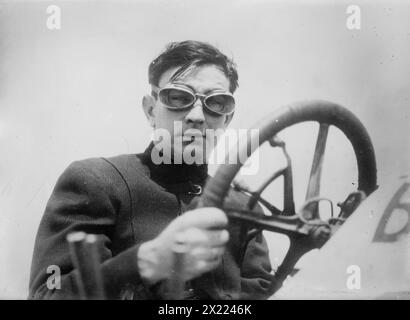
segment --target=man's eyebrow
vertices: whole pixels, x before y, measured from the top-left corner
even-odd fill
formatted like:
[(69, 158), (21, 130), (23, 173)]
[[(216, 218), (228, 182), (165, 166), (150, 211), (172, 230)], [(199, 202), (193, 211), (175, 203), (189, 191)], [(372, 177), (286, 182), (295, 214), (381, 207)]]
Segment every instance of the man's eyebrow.
[(195, 88), (190, 85), (183, 82), (181, 82), (177, 80), (170, 83), (173, 84), (184, 86), (189, 88), (194, 92), (196, 92)]
[[(188, 84), (181, 82), (177, 80), (175, 81), (173, 81), (172, 84), (175, 84), (184, 86), (190, 88), (193, 92), (197, 92), (195, 88)], [(227, 91), (220, 87), (217, 88), (209, 89), (204, 92), (204, 94), (206, 94), (217, 91), (223, 91), (223, 92)]]

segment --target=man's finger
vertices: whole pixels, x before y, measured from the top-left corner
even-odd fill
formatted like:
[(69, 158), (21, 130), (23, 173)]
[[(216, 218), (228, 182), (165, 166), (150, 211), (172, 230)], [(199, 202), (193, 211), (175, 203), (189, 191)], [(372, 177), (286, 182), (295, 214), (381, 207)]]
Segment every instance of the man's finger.
[(217, 268), (221, 262), (221, 257), (218, 258), (211, 261), (199, 260), (197, 263), (197, 270), (201, 272), (199, 273), (203, 273), (211, 271)]
[(226, 248), (222, 247), (218, 247), (208, 248), (201, 247), (194, 249), (191, 253), (192, 259), (199, 260), (212, 261), (220, 258), (223, 254)]
[(194, 210), (187, 212), (182, 216), (180, 218), (180, 224), (178, 229), (181, 229), (191, 227), (195, 227), (205, 229), (212, 229), (223, 228), (227, 225), (228, 221), (226, 214), (221, 210), (217, 208), (212, 208), (202, 208)]
[(189, 228), (184, 232), (179, 234), (177, 240), (191, 246), (197, 246), (216, 247), (225, 245), (229, 239), (229, 234), (227, 230), (204, 230), (196, 228)]

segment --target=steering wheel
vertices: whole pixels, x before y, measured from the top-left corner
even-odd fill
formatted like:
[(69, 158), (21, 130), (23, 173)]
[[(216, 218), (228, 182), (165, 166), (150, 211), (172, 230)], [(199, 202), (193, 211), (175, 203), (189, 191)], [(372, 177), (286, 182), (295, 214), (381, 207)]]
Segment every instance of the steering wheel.
[[(230, 222), (240, 223), (243, 237), (241, 241), (244, 255), (248, 241), (263, 229), (288, 235), (290, 241), (289, 249), (282, 263), (276, 271), (277, 285), (273, 292), (280, 288), (281, 284), (292, 271), (300, 257), (310, 250), (321, 247), (333, 233), (348, 217), (356, 208), (362, 200), (377, 188), (377, 171), (374, 150), (369, 136), (364, 126), (351, 111), (335, 103), (324, 101), (304, 101), (285, 106), (274, 112), (253, 128), (259, 129), (259, 145), (255, 146), (251, 141), (252, 137), (248, 137), (246, 143), (239, 144), (238, 155), (250, 155), (261, 145), (268, 141), (274, 147), (282, 147), (288, 162), (287, 167), (277, 172), (267, 179), (255, 193), (240, 185), (235, 185), (236, 189), (244, 191), (250, 196), (247, 208), (239, 209), (224, 207), (224, 201), (230, 189), (234, 179), (245, 161), (240, 161), (236, 164), (223, 164), (219, 166), (213, 178), (208, 181), (198, 202), (198, 207), (218, 207), (226, 212)], [(350, 194), (346, 200), (340, 205), (341, 209), (338, 217), (323, 222), (318, 215), (318, 203), (324, 199), (320, 197), (320, 182), (323, 159), (329, 127), (332, 125), (341, 130), (352, 145), (355, 154), (358, 170), (358, 190)], [(293, 190), (291, 160), (285, 149), (285, 144), (275, 136), (282, 130), (296, 124), (308, 121), (319, 122), (319, 130), (308, 187), (305, 204), (299, 212), (295, 211), (293, 196)], [(262, 197), (261, 192), (280, 175), (284, 175), (284, 203), (283, 210), (278, 209)], [(271, 215), (256, 215), (254, 209), (257, 201), (270, 211)]]

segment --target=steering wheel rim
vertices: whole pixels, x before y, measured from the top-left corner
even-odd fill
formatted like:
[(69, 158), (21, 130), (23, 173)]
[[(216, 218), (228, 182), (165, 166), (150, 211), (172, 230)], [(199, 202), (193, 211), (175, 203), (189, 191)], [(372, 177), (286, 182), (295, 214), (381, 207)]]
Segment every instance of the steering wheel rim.
[[(328, 127), (332, 125), (342, 131), (353, 147), (358, 167), (358, 190), (367, 196), (377, 188), (377, 173), (374, 149), (366, 129), (356, 116), (349, 110), (335, 103), (319, 100), (293, 103), (280, 108), (250, 129), (259, 129), (259, 144), (252, 143), (253, 136), (248, 136), (246, 142), (240, 140), (236, 159), (242, 159), (235, 164), (231, 164), (227, 161), (219, 166), (215, 174), (207, 183), (204, 188), (201, 196), (198, 200), (197, 207), (216, 207), (224, 210), (224, 201), (231, 187), (231, 183), (246, 160), (239, 156), (246, 155), (246, 159), (258, 148), (268, 140), (272, 143), (273, 137), (283, 129), (302, 122), (315, 121), (321, 123), (315, 152), (320, 149), (319, 141), (325, 136), (325, 144)], [(272, 216), (263, 218), (251, 217), (247, 209), (237, 215), (235, 211), (227, 212), (228, 218), (242, 222), (242, 228), (246, 229), (245, 225), (248, 223), (255, 228), (250, 230), (242, 251), (242, 255), (246, 249), (246, 241), (266, 227), (271, 231), (287, 234), (290, 240), (290, 245), (285, 257), (275, 273), (275, 282), (270, 290), (271, 295), (280, 288), (285, 278), (292, 270), (301, 256), (318, 245), (318, 241), (321, 232), (316, 233), (314, 228), (300, 228), (301, 219), (296, 213), (292, 216)], [(205, 277), (204, 283), (213, 283), (212, 277)], [(231, 159), (228, 151), (225, 160)], [(316, 179), (320, 179), (320, 169)], [(326, 127), (322, 131), (322, 123)]]
[[(332, 102), (319, 100), (297, 102), (280, 108), (274, 112), (264, 120), (252, 127), (254, 129), (259, 129), (259, 143), (256, 147), (251, 142), (252, 137), (248, 137), (246, 143), (240, 143), (238, 150), (238, 154), (245, 155), (250, 155), (264, 143), (281, 131), (286, 128), (299, 123), (309, 121), (314, 121), (334, 126), (342, 131), (352, 146), (355, 154), (358, 170), (358, 189), (368, 195), (377, 188), (377, 170), (374, 149), (369, 135), (365, 127), (360, 121), (351, 111), (340, 105)], [(245, 161), (239, 161), (235, 164), (226, 163), (219, 166), (213, 178), (209, 180), (198, 203), (198, 207), (214, 207), (223, 208), (224, 199), (227, 195), (230, 188), (230, 184), (241, 168)]]

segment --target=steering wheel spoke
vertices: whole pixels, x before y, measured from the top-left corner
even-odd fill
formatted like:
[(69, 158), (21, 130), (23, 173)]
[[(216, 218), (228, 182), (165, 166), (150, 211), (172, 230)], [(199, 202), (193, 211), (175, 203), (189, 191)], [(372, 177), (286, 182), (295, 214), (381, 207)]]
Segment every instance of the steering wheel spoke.
[(320, 184), (323, 162), (324, 156), (328, 134), (329, 129), (329, 125), (325, 123), (320, 123), (318, 135), (316, 143), (312, 165), (307, 191), (305, 199), (308, 200), (315, 197), (318, 197), (320, 193)]
[[(319, 196), (320, 194), (320, 186), (322, 170), (323, 162), (325, 151), (329, 128), (329, 125), (325, 123), (320, 123), (316, 144), (313, 159), (307, 190), (305, 200), (308, 201)], [(318, 202), (313, 202), (304, 208), (308, 211), (312, 218), (319, 218), (318, 209)]]
[(273, 215), (278, 215), (282, 214), (282, 211), (272, 204), (269, 201), (262, 197), (261, 193), (264, 191), (260, 189), (257, 191), (253, 191), (247, 186), (242, 182), (237, 181), (237, 180), (233, 182), (233, 186), (235, 190), (240, 191), (250, 196), (247, 207), (250, 213), (254, 208), (255, 206), (258, 202), (264, 206)]
[(226, 213), (229, 219), (234, 222), (246, 223), (248, 226), (274, 232), (276, 232), (288, 235), (296, 234), (299, 235), (309, 235), (309, 229), (304, 227), (305, 225), (298, 215), (288, 216), (281, 215), (267, 216), (263, 216), (259, 214), (255, 214), (255, 212), (251, 210), (244, 210), (232, 207), (221, 207)]

